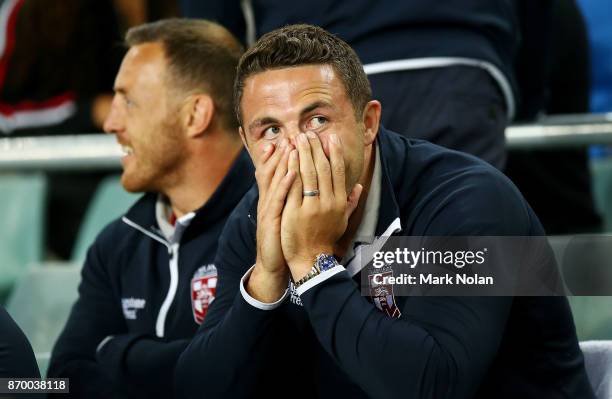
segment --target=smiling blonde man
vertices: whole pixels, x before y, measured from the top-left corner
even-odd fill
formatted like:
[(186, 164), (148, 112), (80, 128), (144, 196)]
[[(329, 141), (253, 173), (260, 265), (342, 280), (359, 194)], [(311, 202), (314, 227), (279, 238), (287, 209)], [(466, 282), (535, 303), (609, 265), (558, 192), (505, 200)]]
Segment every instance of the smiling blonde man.
[(121, 218), (108, 225), (100, 234), (89, 250), (83, 270), (78, 299), (52, 353), (49, 376), (70, 378), (70, 397), (95, 398), (167, 398), (173, 395), (173, 370), (176, 360), (206, 316), (215, 295), (217, 272), (214, 261), (219, 235), (231, 211), (253, 183), (252, 164), (242, 146), (232, 108), (231, 91), (237, 63), (242, 51), (237, 41), (222, 26), (206, 21), (170, 19), (144, 25), (128, 30), (126, 41), (129, 48), (115, 81), (115, 93), (110, 114), (105, 121), (105, 130), (115, 136), (124, 149), (122, 183), (126, 191), (147, 193)]

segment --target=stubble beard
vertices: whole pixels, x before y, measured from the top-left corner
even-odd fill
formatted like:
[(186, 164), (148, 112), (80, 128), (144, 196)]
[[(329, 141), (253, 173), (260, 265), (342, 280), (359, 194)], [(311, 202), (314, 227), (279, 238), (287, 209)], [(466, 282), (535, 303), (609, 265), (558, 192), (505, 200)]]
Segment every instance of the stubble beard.
[(135, 193), (142, 192), (163, 192), (165, 187), (177, 180), (176, 176), (185, 157), (184, 144), (181, 140), (180, 126), (175, 116), (159, 127), (160, 131), (151, 137), (145, 139), (135, 150), (135, 161), (130, 170), (126, 168), (121, 177), (121, 182), (126, 191)]

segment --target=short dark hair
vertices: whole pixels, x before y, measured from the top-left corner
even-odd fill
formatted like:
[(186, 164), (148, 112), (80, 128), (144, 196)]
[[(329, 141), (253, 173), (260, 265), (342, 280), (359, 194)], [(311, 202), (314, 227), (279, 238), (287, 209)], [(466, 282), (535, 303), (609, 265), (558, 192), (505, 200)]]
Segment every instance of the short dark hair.
[(206, 20), (171, 18), (137, 26), (129, 30), (126, 35), (125, 42), (129, 47), (145, 43), (158, 42), (162, 44), (168, 63), (172, 84), (177, 88), (189, 92), (206, 92), (212, 97), (219, 117), (225, 127), (233, 131), (237, 131), (237, 122), (232, 105), (231, 89), (234, 81), (237, 64), (243, 52), (243, 48), (239, 42), (230, 32), (220, 25)]
[(357, 55), (347, 43), (334, 35), (319, 27), (305, 24), (283, 26), (264, 35), (249, 49), (243, 54), (238, 65), (238, 70), (234, 86), (234, 101), (235, 113), (241, 125), (242, 119), (240, 104), (246, 79), (252, 75), (269, 70), (299, 66), (324, 64), (331, 65), (343, 84), (354, 109), (356, 117), (360, 117), (365, 106), (372, 96), (370, 84)]

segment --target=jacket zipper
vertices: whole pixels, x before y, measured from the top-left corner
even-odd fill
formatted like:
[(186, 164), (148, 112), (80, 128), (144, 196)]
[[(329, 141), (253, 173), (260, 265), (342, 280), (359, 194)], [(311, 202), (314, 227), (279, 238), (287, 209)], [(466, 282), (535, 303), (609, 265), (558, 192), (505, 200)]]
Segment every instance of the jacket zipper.
[(124, 216), (122, 219), (125, 223), (146, 235), (163, 244), (167, 247), (170, 260), (169, 261), (170, 282), (168, 292), (158, 314), (155, 327), (157, 337), (164, 337), (165, 331), (165, 324), (168, 312), (171, 305), (175, 298), (178, 285), (178, 268), (179, 246), (179, 242), (171, 244), (167, 241), (143, 228), (139, 225)]
[(165, 324), (168, 312), (173, 302), (176, 295), (178, 284), (178, 271), (179, 249), (179, 243), (174, 243), (169, 248), (169, 253), (170, 259), (169, 264), (170, 280), (169, 289), (165, 299), (160, 309), (156, 323), (156, 334), (159, 338), (164, 337), (165, 329)]

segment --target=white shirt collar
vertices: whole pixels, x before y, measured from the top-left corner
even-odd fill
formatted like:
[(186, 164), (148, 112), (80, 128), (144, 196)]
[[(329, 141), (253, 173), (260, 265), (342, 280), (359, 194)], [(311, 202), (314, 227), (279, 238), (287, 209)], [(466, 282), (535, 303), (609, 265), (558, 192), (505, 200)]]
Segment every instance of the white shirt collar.
[(375, 162), (373, 174), (362, 220), (343, 260), (350, 260), (354, 255), (354, 250), (355, 244), (362, 243), (366, 243), (370, 244), (374, 241), (375, 237), (381, 199), (382, 175), (382, 170), (378, 145), (376, 145), (375, 152)]
[(177, 219), (175, 225), (173, 225), (168, 221), (173, 211), (168, 198), (161, 194), (159, 194), (157, 198), (155, 210), (157, 222), (163, 235), (169, 242), (174, 243), (179, 242), (182, 234), (191, 222), (195, 215), (195, 212), (191, 212), (184, 215)]

